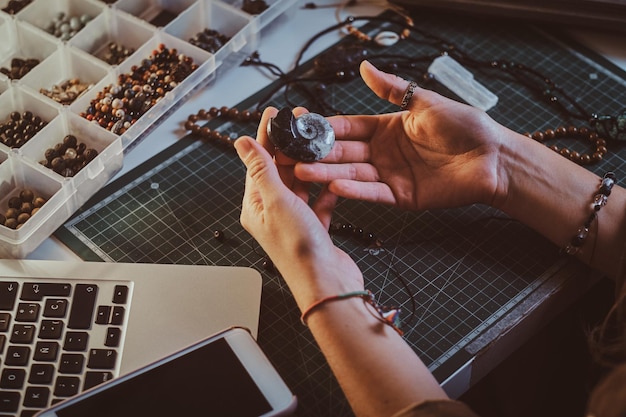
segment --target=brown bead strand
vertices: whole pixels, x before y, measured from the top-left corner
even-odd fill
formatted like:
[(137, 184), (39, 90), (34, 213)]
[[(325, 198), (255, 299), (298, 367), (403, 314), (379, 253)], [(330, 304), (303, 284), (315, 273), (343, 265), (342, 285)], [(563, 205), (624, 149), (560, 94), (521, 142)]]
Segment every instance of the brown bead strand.
[(213, 130), (205, 126), (201, 126), (196, 123), (199, 121), (208, 121), (217, 118), (227, 118), (234, 121), (241, 122), (259, 122), (261, 118), (261, 111), (251, 111), (247, 110), (241, 111), (235, 108), (230, 108), (225, 105), (220, 108), (212, 107), (208, 110), (204, 109), (199, 110), (196, 114), (189, 115), (187, 120), (184, 125), (185, 129), (193, 134), (205, 139), (230, 146), (232, 146), (235, 140), (228, 134), (223, 134), (215, 130)]
[(596, 163), (602, 160), (607, 153), (606, 140), (602, 138), (594, 131), (586, 127), (579, 127), (572, 126), (566, 127), (562, 126), (555, 129), (548, 129), (542, 132), (538, 131), (532, 133), (525, 133), (526, 136), (542, 143), (547, 140), (563, 138), (584, 139), (592, 143), (595, 148), (591, 154), (573, 151), (565, 147), (559, 148), (556, 144), (548, 147), (563, 156), (580, 165), (588, 165)]

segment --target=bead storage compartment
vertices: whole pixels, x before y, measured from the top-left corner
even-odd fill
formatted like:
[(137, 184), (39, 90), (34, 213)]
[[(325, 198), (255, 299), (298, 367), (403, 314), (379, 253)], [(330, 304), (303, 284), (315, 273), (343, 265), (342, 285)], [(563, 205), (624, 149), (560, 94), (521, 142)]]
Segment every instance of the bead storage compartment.
[[(0, 123), (17, 119), (41, 118), (42, 123), (35, 132), (28, 126), (29, 135), (7, 141), (5, 134), (0, 143), (0, 214), (4, 214), (25, 189), (47, 202), (21, 217), (22, 224), (11, 220), (8, 226), (0, 224), (0, 258), (23, 258), (34, 250), (121, 169), (125, 154), (136, 145), (173, 109), (199, 88), (216, 78), (217, 70), (241, 63), (255, 48), (264, 26), (297, 4), (296, 0), (268, 0), (266, 9), (257, 15), (244, 12), (239, 7), (222, 0), (175, 1), (171, 0), (124, 0), (112, 1), (90, 0), (34, 0), (15, 14), (0, 12), (0, 36), (7, 41), (0, 45), (0, 64), (8, 70), (0, 72)], [(184, 60), (174, 64), (176, 74), (184, 76), (177, 83), (157, 86), (161, 91), (149, 100), (143, 100), (134, 113), (138, 117), (115, 123), (114, 117), (132, 112), (105, 93), (123, 90), (119, 80), (131, 81), (144, 76), (151, 80), (164, 75), (132, 75), (145, 67), (146, 60), (170, 59), (181, 56)], [(192, 41), (193, 37), (206, 29), (223, 33), (217, 48), (211, 51)], [(50, 21), (72, 26), (69, 17), (89, 15), (71, 35), (64, 38), (50, 31)], [(13, 58), (19, 63), (31, 57), (33, 66), (14, 71), (21, 77), (11, 77), (10, 68)], [(109, 114), (96, 120), (86, 115), (97, 101), (99, 112), (104, 104)], [(111, 57), (111, 43), (125, 45), (116, 50), (119, 56)], [(141, 85), (143, 96), (153, 94), (152, 87)], [(7, 5), (7, 0), (0, 0), (0, 10)], [(70, 93), (62, 94), (61, 87), (71, 89)]]

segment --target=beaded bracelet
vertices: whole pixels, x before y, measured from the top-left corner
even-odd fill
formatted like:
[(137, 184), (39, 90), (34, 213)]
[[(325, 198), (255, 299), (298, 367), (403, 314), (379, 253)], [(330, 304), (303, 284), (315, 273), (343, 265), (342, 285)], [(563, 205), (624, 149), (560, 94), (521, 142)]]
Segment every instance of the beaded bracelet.
[(595, 195), (592, 204), (592, 211), (584, 224), (579, 228), (577, 232), (563, 250), (567, 255), (575, 255), (580, 249), (587, 239), (592, 222), (597, 219), (597, 215), (601, 208), (605, 206), (612, 189), (616, 181), (614, 172), (607, 172), (603, 177), (598, 191)]
[(325, 297), (315, 302), (306, 309), (303, 312), (300, 319), (303, 325), (307, 326), (307, 317), (315, 310), (324, 304), (330, 302), (348, 299), (357, 297), (363, 299), (363, 301), (373, 307), (378, 314), (378, 316), (374, 316), (385, 324), (391, 326), (398, 334), (402, 336), (403, 332), (400, 328), (400, 310), (396, 308), (389, 308), (378, 304), (375, 300), (372, 292), (368, 290), (361, 291), (357, 291)]

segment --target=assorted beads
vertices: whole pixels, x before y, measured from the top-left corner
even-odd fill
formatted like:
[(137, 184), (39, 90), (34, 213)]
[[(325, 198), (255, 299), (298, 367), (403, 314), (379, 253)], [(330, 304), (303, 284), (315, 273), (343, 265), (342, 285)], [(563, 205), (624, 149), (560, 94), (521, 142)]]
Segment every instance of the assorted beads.
[(218, 132), (210, 129), (206, 126), (202, 127), (197, 124), (198, 121), (208, 121), (213, 119), (222, 117), (241, 122), (259, 122), (261, 117), (261, 112), (257, 111), (252, 111), (247, 110), (241, 111), (235, 108), (231, 108), (224, 106), (220, 108), (212, 107), (208, 110), (202, 109), (195, 114), (189, 115), (187, 120), (184, 125), (184, 128), (191, 133), (205, 139), (218, 143), (224, 144), (228, 146), (232, 146), (236, 138), (231, 137), (231, 135)]
[(70, 16), (63, 12), (59, 12), (55, 17), (45, 28), (46, 31), (56, 37), (64, 41), (68, 40), (81, 30), (92, 18), (92, 17), (86, 14), (78, 16)]
[(70, 79), (52, 87), (50, 90), (44, 89), (45, 88), (40, 89), (40, 93), (63, 105), (69, 105), (88, 89), (92, 86), (92, 84), (84, 83), (77, 79)]
[(117, 84), (110, 84), (97, 94), (85, 111), (81, 112), (81, 116), (116, 134), (122, 134), (169, 92), (199, 67), (194, 63), (192, 58), (178, 53), (176, 49), (169, 49), (162, 43), (149, 57), (143, 60), (140, 65), (133, 66), (130, 73), (119, 74)]
[(2, 73), (11, 79), (16, 80), (20, 79), (36, 66), (40, 63), (40, 60), (33, 58), (24, 59), (16, 57), (11, 60), (10, 67), (11, 68), (5, 67), (0, 68), (0, 72)]
[(586, 241), (592, 224), (597, 218), (598, 213), (602, 207), (606, 205), (612, 189), (616, 181), (615, 173), (611, 172), (607, 172), (603, 177), (598, 191), (594, 197), (591, 205), (592, 211), (583, 225), (577, 231), (577, 232), (563, 250), (563, 252), (569, 255), (573, 255), (577, 253)]
[(525, 133), (526, 136), (542, 143), (548, 140), (569, 138), (586, 140), (592, 144), (594, 150), (590, 153), (580, 153), (564, 147), (559, 148), (557, 145), (551, 145), (549, 148), (574, 162), (580, 165), (589, 165), (601, 161), (607, 153), (606, 140), (602, 138), (594, 131), (588, 128), (584, 127), (579, 128), (574, 126), (564, 127), (563, 126), (556, 129), (548, 129), (543, 132), (539, 131), (532, 133)]
[(69, 134), (64, 137), (62, 141), (58, 143), (53, 147), (46, 150), (44, 155), (44, 159), (40, 163), (48, 168), (65, 177), (73, 177), (98, 155), (98, 151), (92, 148), (88, 148), (83, 142), (79, 142), (77, 138), (73, 135)]
[(19, 148), (22, 146), (47, 124), (41, 117), (35, 115), (29, 111), (25, 111), (22, 113), (15, 111), (10, 114), (9, 120), (6, 121), (0, 124), (0, 142), (5, 145), (12, 148)]
[(31, 189), (22, 189), (17, 196), (9, 198), (8, 203), (8, 207), (2, 214), (0, 211), (0, 225), (13, 229), (19, 229), (46, 203), (46, 199), (37, 195)]

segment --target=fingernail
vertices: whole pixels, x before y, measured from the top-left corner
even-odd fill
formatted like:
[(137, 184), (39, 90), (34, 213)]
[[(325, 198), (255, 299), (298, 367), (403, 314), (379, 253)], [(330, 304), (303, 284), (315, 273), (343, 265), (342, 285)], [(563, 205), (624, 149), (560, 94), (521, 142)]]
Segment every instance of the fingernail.
[(238, 139), (234, 142), (234, 146), (240, 158), (240, 159), (244, 160), (250, 152), (252, 150), (252, 146), (249, 141), (251, 139), (245, 138), (247, 137), (243, 137)]

